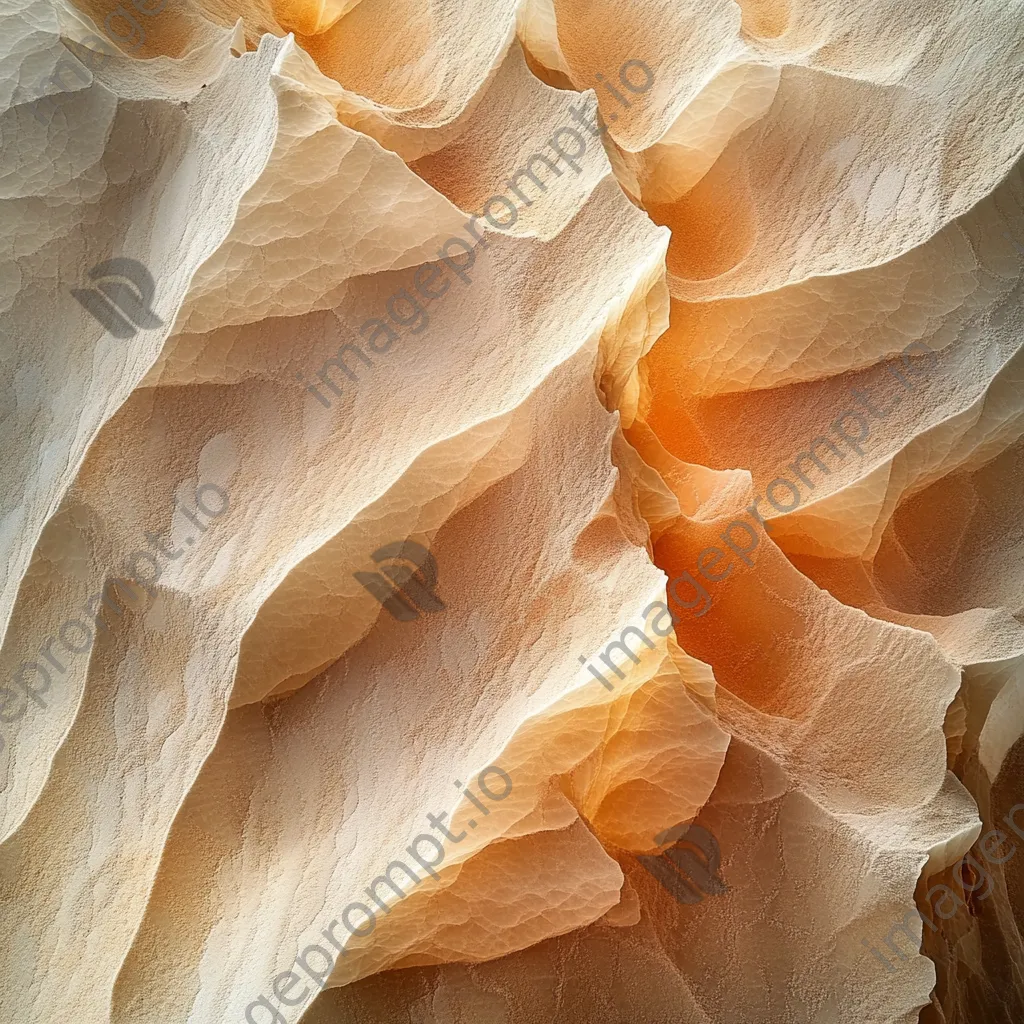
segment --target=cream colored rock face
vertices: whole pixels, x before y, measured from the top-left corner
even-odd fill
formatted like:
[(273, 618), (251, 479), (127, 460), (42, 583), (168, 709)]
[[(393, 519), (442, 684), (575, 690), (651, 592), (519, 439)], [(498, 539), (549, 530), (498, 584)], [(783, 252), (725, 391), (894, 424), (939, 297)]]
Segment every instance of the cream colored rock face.
[(1024, 1020), (1024, 412), (1024, 22), (1006, 2), (833, 4), (756, 0), (365, 0), (216, 2), (0, 0), (0, 791), (0, 1022), (110, 1024), (495, 1024), (912, 1024)]

